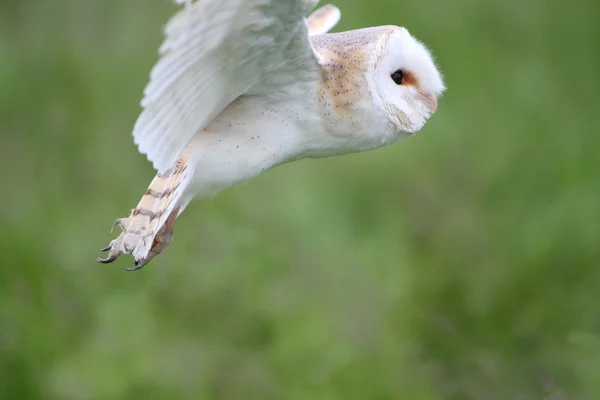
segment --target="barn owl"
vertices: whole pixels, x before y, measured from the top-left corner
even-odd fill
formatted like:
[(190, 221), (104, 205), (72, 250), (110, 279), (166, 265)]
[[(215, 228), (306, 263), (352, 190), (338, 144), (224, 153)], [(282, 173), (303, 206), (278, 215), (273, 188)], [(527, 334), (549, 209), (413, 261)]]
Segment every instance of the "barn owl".
[(140, 152), (151, 161), (157, 173), (137, 206), (127, 218), (119, 218), (113, 223), (123, 230), (103, 251), (109, 251), (108, 257), (97, 261), (109, 264), (122, 254), (133, 254), (134, 266), (128, 270), (140, 269), (168, 246), (172, 239), (175, 220), (193, 198), (210, 196), (226, 188), (243, 183), (278, 165), (305, 158), (326, 157), (364, 151), (388, 145), (418, 132), (437, 107), (439, 97), (446, 87), (429, 51), (404, 28), (395, 26), (381, 26), (329, 34), (340, 18), (340, 10), (328, 4), (307, 17), (319, 0), (174, 0), (186, 5), (167, 23), (159, 60), (152, 70), (141, 104), (143, 109), (134, 126), (133, 136)]

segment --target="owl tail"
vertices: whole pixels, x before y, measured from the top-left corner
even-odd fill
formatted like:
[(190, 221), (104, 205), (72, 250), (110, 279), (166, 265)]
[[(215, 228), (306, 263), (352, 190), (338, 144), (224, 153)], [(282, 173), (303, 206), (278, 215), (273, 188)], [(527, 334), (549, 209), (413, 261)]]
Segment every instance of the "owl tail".
[(137, 205), (128, 218), (119, 218), (114, 222), (113, 227), (118, 226), (122, 229), (122, 233), (101, 251), (110, 251), (106, 259), (97, 258), (99, 262), (106, 263), (114, 262), (121, 254), (132, 254), (134, 258), (134, 267), (126, 270), (133, 270), (140, 269), (168, 246), (172, 239), (175, 220), (187, 203), (182, 203), (182, 196), (192, 175), (189, 167), (187, 154), (184, 153), (174, 167), (162, 174), (157, 174)]

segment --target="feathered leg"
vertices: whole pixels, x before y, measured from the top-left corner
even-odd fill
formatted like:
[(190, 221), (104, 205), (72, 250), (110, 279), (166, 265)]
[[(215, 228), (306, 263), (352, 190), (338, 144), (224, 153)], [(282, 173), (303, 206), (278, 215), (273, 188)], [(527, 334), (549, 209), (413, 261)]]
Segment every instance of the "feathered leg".
[(122, 233), (101, 251), (110, 251), (106, 259), (97, 258), (100, 263), (109, 263), (114, 261), (122, 254), (132, 254), (134, 258), (134, 267), (126, 270), (136, 270), (141, 268), (164, 250), (172, 240), (174, 224), (182, 206), (179, 202), (184, 191), (188, 184), (191, 173), (188, 169), (188, 156), (184, 153), (173, 168), (162, 174), (157, 174), (137, 206), (131, 213), (128, 218), (119, 218), (114, 222), (113, 227), (117, 226), (122, 229)]

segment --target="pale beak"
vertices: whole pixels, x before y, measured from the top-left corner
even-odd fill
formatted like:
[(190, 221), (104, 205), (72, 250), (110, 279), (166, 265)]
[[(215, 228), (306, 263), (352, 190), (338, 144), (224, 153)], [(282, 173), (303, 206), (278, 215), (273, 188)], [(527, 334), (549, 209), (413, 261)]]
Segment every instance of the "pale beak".
[(430, 93), (423, 93), (423, 96), (429, 104), (430, 108), (432, 113), (436, 111), (438, 106), (438, 102), (436, 96)]

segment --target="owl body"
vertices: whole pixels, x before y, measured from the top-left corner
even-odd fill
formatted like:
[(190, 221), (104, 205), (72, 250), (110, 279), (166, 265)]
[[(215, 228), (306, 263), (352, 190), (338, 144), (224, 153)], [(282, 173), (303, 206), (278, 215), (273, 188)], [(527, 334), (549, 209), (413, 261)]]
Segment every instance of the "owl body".
[[(191, 2), (166, 26), (167, 38), (161, 49), (163, 56), (154, 68), (142, 102), (144, 109), (134, 128), (134, 141), (159, 172), (129, 218), (118, 219), (115, 223), (124, 230), (105, 250), (110, 250), (109, 257), (100, 262), (113, 262), (120, 254), (132, 252), (137, 270), (162, 251), (171, 240), (174, 221), (193, 198), (210, 196), (226, 188), (244, 183), (277, 165), (309, 157), (318, 158), (365, 151), (390, 144), (418, 132), (437, 107), (437, 98), (446, 88), (428, 50), (404, 28), (388, 26), (361, 29), (332, 34), (325, 33), (339, 20), (339, 9), (327, 5), (306, 19), (303, 14), (315, 4), (315, 0), (204, 0)], [(320, 34), (311, 34), (311, 26)]]
[[(326, 42), (329, 50), (323, 70), (303, 71), (303, 79), (286, 83), (266, 81), (255, 88), (256, 94), (239, 96), (203, 130), (194, 136), (188, 148), (188, 169), (193, 175), (189, 186), (182, 197), (183, 208), (192, 198), (211, 196), (226, 188), (245, 183), (269, 169), (281, 164), (306, 158), (318, 158), (364, 151), (387, 145), (407, 136), (395, 129), (393, 125), (374, 104), (371, 93), (365, 90), (373, 64), (369, 57), (370, 52), (359, 52), (352, 38), (366, 37), (359, 31), (334, 35), (324, 34), (312, 38), (317, 50)], [(372, 35), (373, 43), (364, 43), (375, 47), (377, 36)], [(298, 68), (312, 68), (299, 64)], [(350, 63), (343, 65), (342, 60)]]

